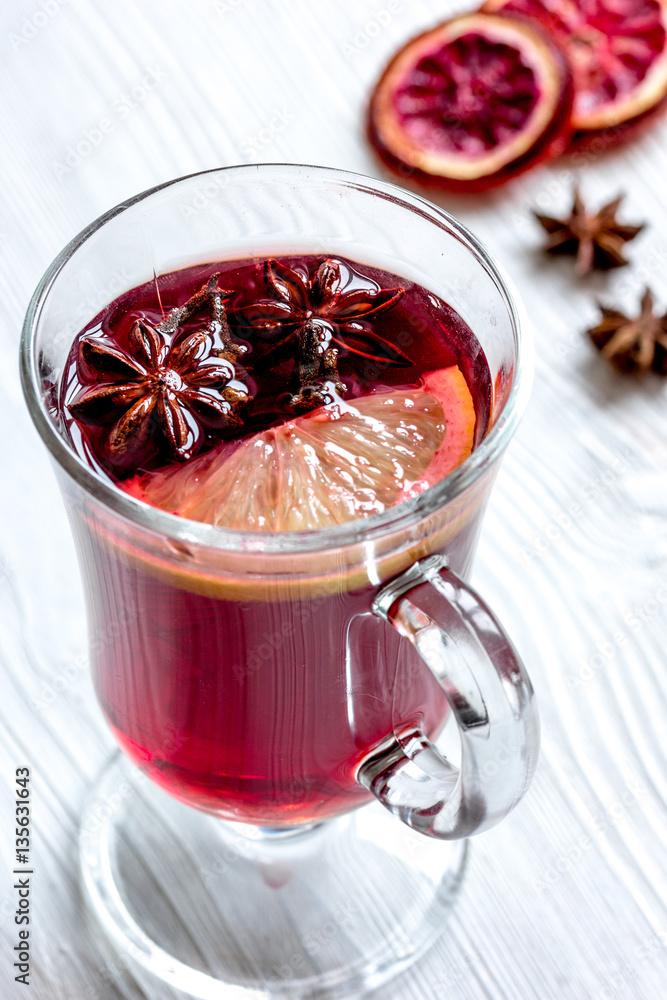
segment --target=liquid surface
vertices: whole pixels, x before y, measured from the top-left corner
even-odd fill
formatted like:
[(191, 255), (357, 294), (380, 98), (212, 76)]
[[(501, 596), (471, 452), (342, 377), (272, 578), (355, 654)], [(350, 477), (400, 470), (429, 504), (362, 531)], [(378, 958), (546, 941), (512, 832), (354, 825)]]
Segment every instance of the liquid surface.
[[(205, 596), (178, 575), (179, 559), (167, 555), (159, 575), (126, 538), (100, 532), (93, 521), (77, 515), (75, 527), (85, 581), (93, 650), (93, 678), (102, 708), (121, 747), (153, 780), (184, 802), (222, 817), (262, 825), (289, 825), (322, 819), (362, 805), (370, 796), (356, 781), (357, 766), (369, 751), (396, 728), (414, 724), (433, 737), (445, 722), (449, 709), (444, 692), (408, 642), (371, 612), (378, 581), (370, 578), (352, 588), (336, 576), (321, 597), (275, 588), (266, 580), (260, 595)], [(120, 486), (189, 469), (225, 447), (238, 447), (293, 420), (318, 420), (318, 408), (296, 418), (290, 401), (301, 387), (293, 340), (274, 352), (275, 331), (254, 329), (242, 321), (244, 305), (267, 296), (264, 262), (244, 261), (187, 269), (131, 291), (114, 302), (75, 341), (61, 395), (61, 414), (75, 448), (94, 468)], [(143, 465), (109, 463), (104, 449), (109, 426), (74, 421), (67, 408), (82, 390), (76, 356), (83, 339), (106, 344), (105, 350), (126, 352), (137, 317), (155, 327), (220, 271), (219, 286), (231, 292), (226, 304), (233, 338), (248, 348), (235, 362), (234, 376), (248, 388), (253, 401), (241, 409), (243, 422), (204, 433), (187, 461), (167, 459), (158, 446), (145, 448)], [(373, 319), (372, 330), (386, 345), (374, 360), (347, 349), (369, 347), (366, 321), (360, 320), (360, 330), (331, 328), (342, 335), (336, 369), (346, 404), (371, 401), (371, 409), (392, 395), (421, 393), (421, 403), (433, 410), (451, 378), (473, 404), (474, 445), (483, 437), (488, 421), (491, 387), (486, 361), (473, 334), (451, 308), (427, 292), (386, 273), (345, 262), (347, 290), (371, 286), (376, 295), (400, 285), (406, 289), (397, 302)], [(446, 547), (453, 569), (468, 571), (479, 522), (479, 507), (450, 533)], [(288, 258), (286, 262), (308, 279), (321, 264), (321, 258)], [(193, 316), (171, 337), (171, 350), (202, 325), (201, 317)], [(331, 369), (314, 375), (317, 386), (330, 381)], [(128, 374), (125, 362), (118, 362), (119, 378)], [(430, 384), (434, 398), (422, 400)]]
[[(352, 307), (323, 306), (312, 283), (323, 257), (283, 257), (276, 266), (297, 274), (307, 291), (296, 289), (291, 317), (285, 300), (280, 298), (280, 279), (270, 288), (264, 260), (211, 263), (164, 275), (121, 296), (80, 333), (73, 344), (61, 389), (59, 414), (75, 449), (90, 465), (115, 482), (183, 462), (160, 447), (154, 426), (162, 418), (157, 405), (149, 417), (150, 442), (119, 460), (110, 456), (108, 444), (111, 427), (123, 411), (123, 406), (101, 408), (92, 419), (74, 419), (70, 407), (89, 381), (105, 382), (80, 362), (80, 349), (85, 341), (132, 359), (131, 330), (138, 319), (157, 329), (172, 310), (181, 306), (219, 272), (218, 286), (226, 291), (225, 309), (233, 342), (244, 352), (233, 360), (233, 377), (250, 399), (227, 426), (203, 426), (196, 446), (186, 456), (192, 459), (223, 443), (243, 440), (293, 419), (301, 410), (293, 404), (299, 389), (298, 322), (290, 322), (297, 313), (312, 315), (322, 340), (321, 354), (328, 345), (335, 349), (339, 389), (333, 392), (323, 364), (312, 380), (319, 387), (328, 387), (329, 397), (350, 402), (372, 393), (420, 388), (425, 373), (458, 366), (469, 388), (475, 411), (474, 445), (480, 442), (488, 426), (491, 392), (490, 376), (484, 355), (472, 332), (454, 310), (431, 292), (388, 273), (339, 258), (338, 301), (352, 301)], [(203, 308), (161, 339), (172, 352), (189, 336), (206, 328), (210, 318)], [(404, 291), (397, 302), (363, 319), (364, 294), (369, 301), (391, 289)], [(107, 376), (112, 389), (129, 382), (135, 400), (141, 376), (118, 371)], [(260, 310), (272, 305), (278, 317), (274, 326), (265, 326), (252, 310), (259, 302)], [(180, 408), (192, 426), (202, 410)], [(164, 373), (170, 389), (181, 377), (173, 371)], [(212, 355), (219, 353), (220, 343), (211, 341)]]

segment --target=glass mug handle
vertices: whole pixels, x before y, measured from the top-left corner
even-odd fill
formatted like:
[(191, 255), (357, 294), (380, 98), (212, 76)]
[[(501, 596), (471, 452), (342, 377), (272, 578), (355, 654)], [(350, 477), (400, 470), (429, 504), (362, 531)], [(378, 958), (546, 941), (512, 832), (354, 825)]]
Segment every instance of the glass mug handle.
[(357, 772), (357, 779), (392, 813), (418, 832), (441, 839), (459, 839), (495, 826), (521, 800), (530, 783), (536, 766), (539, 747), (539, 720), (531, 682), (519, 657), (497, 619), (476, 592), (447, 567), (447, 557), (435, 555), (418, 562), (379, 591), (372, 610), (412, 643), (444, 689), (457, 724), (461, 743), (461, 768), (452, 765), (419, 729), (412, 726), (392, 734), (367, 756)]

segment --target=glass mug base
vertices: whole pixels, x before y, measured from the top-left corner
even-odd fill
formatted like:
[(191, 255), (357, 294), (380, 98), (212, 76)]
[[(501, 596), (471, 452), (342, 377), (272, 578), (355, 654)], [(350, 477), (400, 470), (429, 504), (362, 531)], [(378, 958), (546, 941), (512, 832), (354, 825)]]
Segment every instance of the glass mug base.
[(408, 967), (439, 938), (456, 896), (465, 866), (466, 840), (445, 842), (427, 838), (399, 823), (378, 802), (317, 825), (275, 831), (225, 822), (177, 802), (117, 753), (104, 769), (84, 813), (80, 842), (82, 871), (88, 902), (121, 959), (140, 982), (156, 978), (200, 1000), (260, 1000), (271, 997), (308, 998), (358, 995), (377, 987)]
[[(159, 979), (201, 1000), (336, 997), (372, 990), (414, 961), (440, 935), (460, 881), (467, 837), (500, 823), (525, 794), (536, 766), (540, 729), (530, 680), (500, 623), (467, 581), (483, 513), (497, 469), (528, 397), (530, 349), (523, 335), (521, 309), (500, 270), (474, 236), (432, 204), (386, 183), (326, 168), (265, 164), (225, 168), (175, 180), (125, 202), (92, 225), (63, 250), (39, 284), (24, 322), (21, 369), (29, 410), (54, 459), (77, 543), (89, 614), (93, 678), (103, 711), (125, 748), (150, 776), (114, 762), (103, 775), (86, 813), (81, 841), (84, 880), (93, 909), (119, 951), (119, 962), (136, 963), (137, 975)], [(334, 254), (411, 283), (452, 309), (474, 336), (488, 368), (489, 426), (467, 459), (422, 492), (362, 518), (295, 531), (219, 526), (174, 515), (114, 486), (74, 449), (62, 417), (73, 338), (111, 305), (91, 294), (120, 266), (134, 289), (186, 267), (207, 269), (252, 258), (264, 271), (273, 258), (332, 260)], [(433, 741), (447, 718), (459, 735), (456, 762)], [(194, 220), (190, 205), (212, 183), (220, 192)], [(198, 809), (224, 810), (229, 817), (260, 825), (244, 828)], [(418, 350), (422, 319), (401, 331)], [(192, 804), (190, 809), (152, 783), (152, 777)], [(349, 813), (362, 796), (378, 802)]]

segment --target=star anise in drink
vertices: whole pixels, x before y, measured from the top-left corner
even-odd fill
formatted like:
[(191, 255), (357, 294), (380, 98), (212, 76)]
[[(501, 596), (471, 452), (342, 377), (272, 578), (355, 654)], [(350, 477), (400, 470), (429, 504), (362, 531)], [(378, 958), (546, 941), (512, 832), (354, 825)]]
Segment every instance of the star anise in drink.
[[(81, 424), (106, 428), (101, 443), (106, 461), (115, 467), (135, 466), (154, 453), (166, 460), (186, 460), (199, 451), (205, 440), (215, 440), (228, 426), (237, 426), (242, 422), (238, 411), (250, 398), (235, 363), (246, 347), (232, 342), (223, 301), (232, 294), (218, 287), (219, 274), (214, 274), (205, 285), (184, 304), (171, 311), (162, 322), (154, 326), (142, 317), (134, 320), (123, 348), (96, 334), (82, 337), (79, 343), (76, 369), (81, 388), (68, 405), (69, 412)], [(209, 310), (208, 321), (181, 337), (179, 328), (205, 307)]]
[(618, 197), (594, 213), (587, 211), (577, 188), (575, 190), (572, 210), (568, 218), (560, 219), (534, 212), (536, 219), (549, 235), (544, 247), (545, 251), (553, 255), (570, 254), (576, 257), (575, 269), (582, 277), (594, 269), (607, 270), (628, 265), (623, 253), (624, 245), (635, 238), (643, 229), (644, 225), (629, 225), (621, 223), (615, 218), (624, 196)]
[(339, 260), (327, 257), (308, 276), (274, 259), (268, 259), (264, 266), (264, 280), (270, 298), (239, 307), (234, 312), (234, 319), (241, 327), (247, 326), (266, 335), (264, 357), (289, 348), (295, 355), (299, 389), (292, 399), (294, 409), (305, 410), (330, 402), (333, 393), (345, 390), (338, 373), (339, 350), (389, 367), (412, 365), (412, 360), (397, 347), (374, 332), (371, 321), (397, 304), (406, 291), (402, 287), (381, 289), (373, 283), (363, 287), (352, 281), (348, 268)]
[(641, 311), (638, 317), (630, 318), (617, 309), (601, 306), (602, 318), (598, 324), (587, 331), (592, 341), (602, 354), (615, 368), (624, 373), (643, 374), (651, 370), (664, 375), (667, 374), (667, 315), (659, 316), (654, 313), (654, 300), (651, 291), (647, 288), (644, 293), (641, 304)]

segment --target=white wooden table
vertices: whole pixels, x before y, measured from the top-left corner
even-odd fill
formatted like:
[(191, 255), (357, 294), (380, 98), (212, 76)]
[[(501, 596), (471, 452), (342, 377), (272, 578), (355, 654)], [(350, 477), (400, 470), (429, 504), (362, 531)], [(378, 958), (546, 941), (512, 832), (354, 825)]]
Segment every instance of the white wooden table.
[[(386, 1000), (663, 1000), (667, 966), (667, 380), (625, 381), (611, 373), (580, 332), (596, 318), (596, 295), (633, 309), (647, 281), (667, 308), (667, 121), (628, 149), (591, 161), (581, 176), (584, 192), (594, 203), (626, 190), (625, 219), (652, 223), (630, 248), (633, 268), (586, 280), (574, 278), (570, 261), (544, 259), (530, 206), (556, 213), (568, 207), (573, 175), (566, 162), (540, 171), (486, 198), (440, 200), (491, 246), (517, 283), (535, 327), (537, 362), (533, 401), (505, 463), (486, 518), (474, 578), (507, 626), (532, 672), (543, 719), (543, 757), (530, 796), (504, 824), (475, 841), (465, 887), (444, 937), (417, 966), (377, 994)], [(2, 429), (0, 511), (0, 846), (0, 995), (8, 1000), (103, 1000), (175, 996), (157, 986), (144, 990), (99, 947), (83, 917), (75, 838), (81, 805), (112, 745), (87, 677), (85, 623), (80, 584), (68, 527), (45, 450), (31, 426), (20, 391), (16, 359), (20, 326), (32, 289), (56, 253), (82, 227), (123, 198), (177, 175), (236, 162), (290, 161), (338, 166), (375, 175), (381, 173), (364, 140), (362, 120), (369, 87), (395, 47), (454, 8), (447, 0), (117, 0), (4, 0), (0, 12), (0, 101), (2, 184), (0, 191), (0, 425)], [(21, 765), (32, 769), (34, 823), (31, 986), (14, 983), (13, 777)]]

